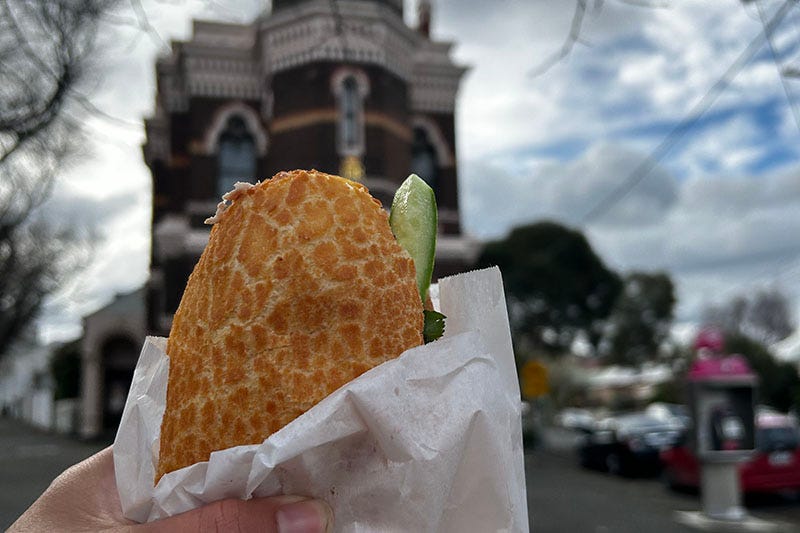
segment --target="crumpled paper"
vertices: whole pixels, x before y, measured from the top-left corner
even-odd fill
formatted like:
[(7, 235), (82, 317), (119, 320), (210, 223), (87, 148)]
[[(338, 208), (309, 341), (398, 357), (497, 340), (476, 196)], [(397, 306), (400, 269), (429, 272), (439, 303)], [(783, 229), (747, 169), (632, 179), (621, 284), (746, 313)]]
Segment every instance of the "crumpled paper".
[(215, 500), (286, 494), (307, 495), (327, 501), (334, 510), (336, 531), (443, 531), (528, 531), (528, 522), (520, 416), (520, 397), (500, 271), (493, 268), (441, 279), (438, 288), (439, 309), (447, 316), (445, 336), (438, 341), (406, 351), (400, 357), (372, 369), (341, 388), (259, 445), (240, 446), (212, 453), (209, 460), (163, 476), (155, 488), (153, 482), (158, 455), (160, 425), (164, 410), (168, 369), (164, 338), (147, 337), (139, 359), (113, 449), (117, 483), (125, 516), (142, 523), (184, 512)]

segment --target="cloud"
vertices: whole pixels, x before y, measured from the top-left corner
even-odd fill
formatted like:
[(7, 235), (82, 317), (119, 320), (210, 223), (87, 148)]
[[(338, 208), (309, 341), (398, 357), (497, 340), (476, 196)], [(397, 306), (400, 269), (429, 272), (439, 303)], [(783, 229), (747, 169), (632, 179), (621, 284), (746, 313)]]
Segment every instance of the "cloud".
[(795, 302), (800, 302), (800, 284), (797, 277), (783, 279), (785, 272), (800, 263), (800, 214), (797, 182), (800, 177), (800, 165), (791, 170), (754, 177), (733, 178), (722, 176), (691, 179), (681, 183), (679, 198), (659, 225), (644, 233), (639, 229), (616, 232), (594, 227), (592, 232), (603, 256), (614, 256), (616, 264), (625, 267), (645, 267), (668, 270), (676, 281), (679, 289), (681, 315), (697, 319), (701, 308), (708, 302), (718, 302), (782, 278), (782, 285)]
[[(506, 53), (494, 56), (491, 46), (459, 45), (457, 55), (475, 66), (464, 82), (459, 105), (460, 172), (465, 228), (486, 239), (503, 236), (512, 226), (547, 217), (573, 225), (599, 200), (624, 181), (638, 164), (654, 153), (660, 157), (654, 170), (601, 218), (583, 227), (605, 261), (617, 269), (668, 269), (678, 285), (681, 317), (696, 320), (704, 303), (777, 280), (800, 303), (800, 283), (788, 274), (800, 260), (800, 174), (797, 124), (788, 101), (799, 99), (798, 88), (790, 81), (788, 100), (779, 78), (780, 69), (764, 44), (716, 96), (691, 129), (682, 122), (762, 31), (757, 12), (734, 1), (714, 2), (688, 1), (662, 9), (635, 8), (609, 0), (600, 12), (587, 14), (583, 35), (586, 44), (577, 44), (569, 56), (539, 77), (525, 76), (562, 44), (574, 4), (517, 3), (514, 21), (533, 21), (531, 32), (510, 31), (501, 41)], [(778, 26), (773, 37), (780, 57), (788, 63), (798, 49), (796, 18)], [(489, 43), (497, 37), (482, 34), (497, 32), (487, 25), (476, 40)], [(462, 16), (488, 19), (487, 6)], [(768, 19), (778, 4), (765, 4)], [(532, 36), (541, 30), (549, 37), (539, 40)], [(462, 41), (474, 42), (467, 33)]]
[[(469, 230), (474, 234), (492, 236), (504, 233), (510, 226), (542, 218), (552, 218), (576, 225), (634, 170), (645, 160), (643, 156), (615, 144), (599, 143), (586, 150), (579, 158), (566, 163), (545, 162), (529, 174), (511, 173), (501, 167), (467, 162), (463, 167), (464, 208)], [(656, 168), (649, 173), (648, 177), (615, 204), (614, 209), (599, 217), (596, 224), (606, 226), (642, 226), (656, 223), (663, 218), (677, 198), (676, 181), (662, 169)]]
[[(620, 271), (641, 270), (651, 271), (664, 270), (672, 274), (680, 295), (680, 317), (698, 318), (704, 304), (773, 281), (787, 269), (800, 264), (800, 164), (790, 169), (754, 176), (733, 177), (724, 175), (676, 179), (663, 168), (657, 168), (603, 216), (583, 227), (596, 251), (608, 265)], [(514, 226), (545, 218), (555, 219), (567, 225), (575, 225), (596, 201), (624, 179), (643, 159), (642, 155), (613, 144), (597, 143), (573, 161), (544, 163), (533, 175), (512, 174), (501, 166), (465, 164), (463, 171), (463, 207), (469, 231), (487, 238), (498, 238)], [(790, 278), (783, 283), (787, 292), (800, 302), (800, 282)]]
[[(658, 148), (762, 29), (755, 11), (735, 0), (671, 2), (666, 9), (650, 9), (610, 0), (586, 13), (581, 40), (567, 57), (539, 76), (530, 75), (563, 46), (574, 12), (575, 2), (444, 0), (434, 2), (433, 36), (454, 41), (454, 59), (471, 68), (462, 81), (456, 113), (462, 214), (466, 232), (485, 239), (499, 238), (513, 226), (548, 217), (574, 226)], [(770, 54), (764, 47), (742, 69), (692, 129), (681, 133), (647, 176), (601, 216), (582, 227), (600, 256), (615, 269), (669, 269), (678, 285), (681, 319), (696, 319), (704, 302), (759, 284), (780, 281), (800, 301), (797, 245), (800, 232), (800, 194), (798, 129)], [(104, 74), (93, 81), (92, 101), (129, 125), (93, 118), (88, 121), (96, 157), (93, 164), (68, 172), (53, 208), (61, 217), (78, 216), (101, 228), (105, 237), (99, 257), (77, 287), (93, 305), (146, 279), (149, 255), (150, 175), (141, 158), (142, 118), (152, 113), (154, 102), (154, 60), (163, 49), (158, 41), (129, 24), (108, 29), (102, 45), (109, 52), (98, 60)], [(256, 0), (220, 3), (197, 0), (175, 3), (146, 0), (149, 19), (163, 40), (188, 37), (191, 17), (245, 21), (253, 18), (263, 2)], [(775, 41), (782, 58), (791, 58), (798, 47), (795, 23), (778, 26)], [(413, 20), (415, 2), (406, 0), (407, 20)], [(85, 303), (66, 306), (75, 314), (89, 306)], [(763, 4), (771, 13), (777, 5)], [(790, 98), (799, 89), (790, 85)]]

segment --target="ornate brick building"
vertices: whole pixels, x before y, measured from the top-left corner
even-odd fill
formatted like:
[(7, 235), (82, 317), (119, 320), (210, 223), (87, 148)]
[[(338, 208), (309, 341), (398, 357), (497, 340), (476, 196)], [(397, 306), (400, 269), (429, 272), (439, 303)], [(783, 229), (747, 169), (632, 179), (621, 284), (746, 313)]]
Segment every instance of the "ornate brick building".
[[(454, 114), (456, 96), (464, 69), (450, 59), (451, 42), (437, 42), (430, 37), (430, 3), (419, 0), (419, 27), (413, 30), (403, 22), (403, 0), (273, 0), (272, 10), (246, 25), (194, 21), (192, 39), (172, 44), (172, 53), (156, 62), (157, 90), (154, 116), (145, 121), (146, 139), (142, 152), (152, 173), (153, 195), (151, 278), (143, 293), (146, 305), (145, 327), (149, 334), (167, 335), (187, 278), (207, 242), (209, 228), (202, 223), (213, 212), (221, 195), (232, 188), (234, 182), (267, 179), (278, 171), (297, 168), (314, 168), (362, 181), (387, 208), (399, 183), (412, 171), (426, 179), (436, 192), (440, 221), (435, 277), (462, 271), (470, 265), (478, 248), (462, 235), (459, 216)], [(85, 351), (95, 354), (94, 376), (102, 376), (103, 355), (99, 346), (86, 346)], [(97, 407), (103, 393), (87, 391), (99, 398), (84, 404), (99, 418), (104, 409)], [(106, 337), (87, 324), (97, 342)]]

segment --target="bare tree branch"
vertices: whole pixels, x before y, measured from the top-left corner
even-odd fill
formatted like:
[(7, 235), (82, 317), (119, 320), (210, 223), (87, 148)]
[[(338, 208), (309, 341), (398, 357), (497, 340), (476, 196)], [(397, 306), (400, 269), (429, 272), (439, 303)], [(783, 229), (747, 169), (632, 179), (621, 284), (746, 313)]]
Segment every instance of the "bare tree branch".
[(669, 0), (650, 0), (652, 1), (644, 0), (617, 0), (626, 4), (637, 7), (649, 8), (654, 9), (662, 8), (666, 8), (670, 7)]
[(575, 44), (579, 42), (580, 35), (587, 9), (587, 0), (576, 0), (576, 4), (571, 23), (569, 33), (565, 41), (557, 52), (541, 64), (530, 71), (531, 76), (538, 76), (549, 70), (554, 65), (568, 56), (571, 52)]
[[(575, 8), (572, 18), (569, 32), (564, 42), (557, 52), (553, 54), (540, 64), (529, 71), (528, 76), (533, 77), (540, 76), (571, 54), (576, 44), (581, 44), (588, 45), (588, 43), (582, 40), (581, 36), (587, 12), (589, 8), (588, 0), (576, 0)], [(670, 6), (668, 0), (616, 0), (619, 2), (638, 7), (651, 8), (665, 8)], [(592, 12), (595, 13), (601, 12), (605, 4), (604, 0), (594, 0), (592, 7)]]
[(162, 37), (156, 29), (150, 22), (149, 18), (140, 0), (129, 0), (132, 9), (135, 15), (136, 21), (139, 28), (152, 39), (154, 43), (161, 47), (169, 49), (169, 45)]
[(88, 108), (88, 100), (81, 91), (81, 84), (93, 58), (96, 33), (103, 16), (119, 0), (7, 0), (0, 2), (0, 102), (0, 358), (38, 315), (47, 296), (57, 289), (65, 278), (86, 262), (90, 248), (86, 236), (71, 229), (62, 229), (58, 221), (47, 220), (40, 207), (50, 195), (57, 178), (77, 155), (82, 153), (82, 124), (71, 116), (71, 107), (78, 104)]

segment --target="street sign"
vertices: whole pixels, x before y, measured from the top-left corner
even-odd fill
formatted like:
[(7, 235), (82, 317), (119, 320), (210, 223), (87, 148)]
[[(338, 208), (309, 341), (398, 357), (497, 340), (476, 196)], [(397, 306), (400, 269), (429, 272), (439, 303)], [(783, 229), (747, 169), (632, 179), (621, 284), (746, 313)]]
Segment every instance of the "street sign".
[(543, 364), (537, 361), (529, 361), (523, 365), (520, 372), (521, 380), (521, 392), (523, 397), (527, 399), (542, 396), (549, 392), (549, 387), (547, 369)]

